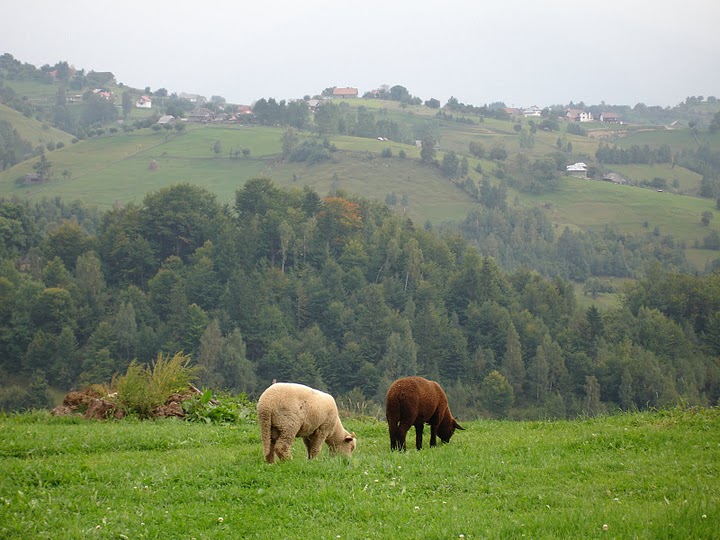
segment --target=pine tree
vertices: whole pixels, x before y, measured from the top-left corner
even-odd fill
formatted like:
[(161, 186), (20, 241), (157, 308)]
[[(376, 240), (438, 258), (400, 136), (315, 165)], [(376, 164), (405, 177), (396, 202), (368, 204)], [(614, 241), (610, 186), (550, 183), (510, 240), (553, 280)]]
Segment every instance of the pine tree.
[(527, 378), (532, 395), (535, 400), (541, 403), (545, 402), (549, 388), (549, 368), (544, 347), (542, 344), (537, 347), (535, 356), (530, 362), (527, 373)]
[(526, 376), (525, 368), (522, 356), (520, 338), (512, 322), (508, 330), (506, 351), (502, 361), (500, 371), (513, 388), (514, 394), (517, 397), (522, 395), (522, 391)]
[(503, 375), (497, 371), (491, 371), (485, 378), (481, 386), (480, 394), (483, 405), (493, 416), (501, 418), (505, 416), (514, 403), (514, 394), (513, 387)]

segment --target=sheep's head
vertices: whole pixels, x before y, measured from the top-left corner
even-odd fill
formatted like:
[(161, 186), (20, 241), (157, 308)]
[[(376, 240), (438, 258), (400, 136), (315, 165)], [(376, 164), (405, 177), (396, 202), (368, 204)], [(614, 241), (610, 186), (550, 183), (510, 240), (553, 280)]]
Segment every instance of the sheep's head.
[(441, 422), (438, 427), (437, 433), (442, 442), (448, 443), (451, 437), (456, 429), (463, 430), (465, 429), (460, 426), (454, 418), (450, 417), (450, 421)]
[(357, 445), (357, 439), (355, 433), (351, 433), (345, 432), (344, 438), (338, 443), (330, 447), (331, 452), (340, 454), (350, 456), (355, 449)]

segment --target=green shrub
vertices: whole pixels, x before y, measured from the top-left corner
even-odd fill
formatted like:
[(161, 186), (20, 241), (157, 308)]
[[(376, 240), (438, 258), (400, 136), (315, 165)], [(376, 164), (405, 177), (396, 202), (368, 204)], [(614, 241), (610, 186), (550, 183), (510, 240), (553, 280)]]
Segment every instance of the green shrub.
[(161, 353), (151, 366), (142, 365), (135, 360), (129, 365), (126, 374), (115, 378), (113, 384), (117, 391), (117, 397), (118, 401), (127, 414), (135, 414), (143, 419), (151, 417), (154, 409), (164, 404), (169, 396), (175, 393), (185, 391), (194, 379), (197, 369), (189, 366), (190, 357), (177, 352), (170, 360)]
[(183, 409), (186, 414), (185, 419), (191, 421), (209, 423), (235, 423), (254, 415), (255, 408), (248, 400), (246, 394), (243, 393), (235, 396), (227, 394), (223, 394), (214, 396), (212, 390), (207, 389), (201, 394), (193, 396), (182, 403)]

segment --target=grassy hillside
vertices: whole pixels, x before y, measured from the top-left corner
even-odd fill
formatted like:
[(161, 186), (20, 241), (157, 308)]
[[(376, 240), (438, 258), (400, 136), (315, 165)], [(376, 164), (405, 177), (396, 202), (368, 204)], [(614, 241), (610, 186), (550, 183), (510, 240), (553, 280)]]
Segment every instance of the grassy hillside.
[(174, 421), (101, 423), (27, 415), (0, 418), (2, 476), (0, 480), (0, 536), (7, 539), (160, 538), (562, 538), (712, 539), (720, 528), (720, 415), (717, 410), (678, 410), (559, 422), (465, 422), (466, 431), (456, 433), (449, 445), (390, 454), (385, 422), (345, 419), (345, 426), (358, 434), (359, 446), (352, 459), (329, 458), (326, 447), (317, 461), (306, 461), (301, 443), (294, 444), (294, 461), (270, 466), (263, 462), (257, 425), (219, 426)]
[[(88, 140), (47, 154), (55, 172), (53, 179), (44, 185), (17, 187), (14, 179), (31, 171), (34, 160), (20, 164), (0, 174), (0, 196), (18, 196), (31, 199), (58, 195), (70, 200), (79, 198), (107, 208), (115, 202), (140, 201), (145, 193), (177, 182), (191, 182), (205, 187), (217, 194), (220, 200), (231, 202), (235, 192), (248, 179), (259, 176), (268, 176), (280, 185), (311, 186), (322, 194), (328, 193), (335, 177), (335, 187), (354, 193), (383, 200), (388, 193), (395, 191), (399, 197), (406, 192), (410, 199), (409, 215), (421, 222), (428, 219), (434, 222), (463, 217), (474, 204), (465, 194), (433, 169), (423, 166), (415, 158), (420, 152), (414, 147), (368, 139), (341, 137), (331, 139), (338, 149), (331, 162), (309, 167), (304, 163), (279, 162), (283, 129), (277, 128), (252, 127), (191, 127), (187, 132), (168, 136), (147, 129)], [(394, 148), (396, 156), (400, 148), (406, 149), (408, 159), (382, 159), (379, 154), (388, 146)], [(217, 157), (211, 148), (218, 139), (224, 151)], [(251, 150), (249, 156), (229, 157), (243, 149)], [(159, 166), (151, 171), (150, 164), (154, 160)], [(70, 176), (61, 176), (63, 170), (69, 171)]]
[(22, 139), (32, 143), (34, 147), (39, 145), (44, 147), (49, 143), (56, 143), (61, 142), (67, 145), (73, 138), (73, 136), (48, 125), (40, 122), (32, 118), (28, 118), (17, 111), (0, 103), (0, 119), (9, 122), (19, 134)]
[[(232, 201), (236, 189), (252, 177), (267, 176), (279, 185), (302, 187), (308, 185), (324, 195), (335, 188), (381, 200), (393, 192), (400, 200), (405, 194), (408, 205), (395, 207), (420, 223), (462, 219), (477, 203), (438, 171), (419, 163), (419, 149), (412, 145), (346, 136), (330, 136), (330, 140), (337, 148), (330, 161), (312, 166), (280, 160), (283, 128), (224, 126), (189, 126), (185, 133), (156, 133), (148, 128), (90, 139), (47, 154), (55, 176), (43, 185), (17, 187), (15, 180), (32, 171), (32, 160), (0, 173), (0, 196), (17, 196), (31, 200), (47, 196), (80, 199), (107, 208), (115, 202), (141, 201), (147, 192), (178, 182), (194, 182), (216, 193), (221, 201)], [(658, 228), (661, 234), (670, 234), (690, 250), (713, 230), (720, 230), (720, 219), (705, 227), (699, 222), (703, 212), (717, 210), (711, 201), (676, 194), (696, 194), (701, 176), (684, 168), (667, 165), (627, 165), (609, 167), (637, 183), (663, 177), (669, 185), (665, 192), (564, 178), (558, 190), (538, 196), (509, 190), (508, 202), (541, 207), (557, 225), (587, 228), (613, 224), (623, 231), (641, 233)], [(348, 107), (366, 106), (379, 119), (384, 118), (407, 124), (432, 123), (440, 133), (439, 161), (450, 150), (469, 158), (470, 176), (477, 183), (483, 178), (474, 168), (480, 163), (483, 173), (493, 181), (497, 162), (469, 157), (469, 142), (480, 143), (488, 152), (497, 145), (507, 149), (510, 166), (521, 152), (531, 161), (558, 151), (557, 142), (573, 144), (567, 159), (592, 159), (599, 143), (597, 138), (566, 134), (567, 123), (560, 122), (560, 132), (536, 131), (529, 146), (513, 128), (517, 120), (504, 121), (464, 114), (474, 124), (435, 118), (436, 111), (422, 106), (401, 107), (398, 103), (376, 100), (344, 100)], [(623, 126), (624, 137), (617, 144), (670, 144), (675, 152), (697, 143), (688, 129), (641, 129), (636, 126)], [(688, 252), (694, 262), (701, 268), (718, 254), (704, 250)], [(720, 137), (701, 133), (702, 142), (720, 149)], [(522, 119), (522, 133), (530, 133), (529, 120)], [(213, 151), (214, 142), (221, 142), (222, 152), (216, 155)], [(379, 157), (389, 147), (394, 157)], [(243, 158), (242, 149), (251, 151)], [(36, 121), (38, 132), (45, 133)], [(407, 157), (399, 158), (401, 149)]]

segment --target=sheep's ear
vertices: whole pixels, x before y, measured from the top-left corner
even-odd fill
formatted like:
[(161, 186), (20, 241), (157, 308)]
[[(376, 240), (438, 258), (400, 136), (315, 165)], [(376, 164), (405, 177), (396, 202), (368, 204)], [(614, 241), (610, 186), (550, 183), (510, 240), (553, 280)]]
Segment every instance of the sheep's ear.
[(465, 428), (464, 428), (458, 424), (456, 420), (453, 420), (453, 424), (455, 428), (461, 430), (465, 430)]

